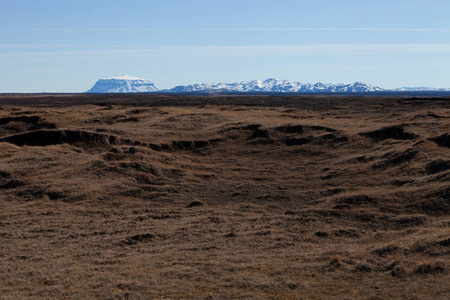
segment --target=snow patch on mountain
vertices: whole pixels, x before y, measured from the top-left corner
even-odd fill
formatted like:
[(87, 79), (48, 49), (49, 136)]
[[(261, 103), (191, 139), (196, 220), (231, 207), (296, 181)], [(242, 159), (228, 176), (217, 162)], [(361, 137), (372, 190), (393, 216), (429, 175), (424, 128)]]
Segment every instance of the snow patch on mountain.
[(105, 80), (109, 80), (113, 79), (118, 80), (144, 80), (145, 82), (145, 79), (134, 77), (132, 77), (128, 75), (125, 74), (123, 75), (110, 78), (104, 78)]

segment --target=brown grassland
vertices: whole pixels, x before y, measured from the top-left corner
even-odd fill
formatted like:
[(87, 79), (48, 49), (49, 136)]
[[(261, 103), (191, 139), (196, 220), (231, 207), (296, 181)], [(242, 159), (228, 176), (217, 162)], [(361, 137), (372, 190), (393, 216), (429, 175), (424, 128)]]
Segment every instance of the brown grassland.
[(60, 95), (0, 95), (0, 299), (45, 298), (159, 299), (450, 299), (450, 98), (310, 96), (281, 97), (267, 96)]

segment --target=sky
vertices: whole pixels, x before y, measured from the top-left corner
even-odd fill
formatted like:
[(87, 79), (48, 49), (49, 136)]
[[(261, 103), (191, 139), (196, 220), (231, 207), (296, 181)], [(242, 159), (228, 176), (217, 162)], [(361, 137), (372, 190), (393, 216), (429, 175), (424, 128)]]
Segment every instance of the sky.
[(385, 88), (412, 86), (450, 87), (450, 0), (374, 0), (370, 1), (350, 0), (273, 1), (263, 0), (75, 0), (0, 0), (0, 93), (19, 92), (85, 92), (98, 80), (125, 74), (150, 80), (160, 89), (196, 83), (234, 82), (259, 79), (274, 78), (307, 83), (350, 83), (359, 81)]

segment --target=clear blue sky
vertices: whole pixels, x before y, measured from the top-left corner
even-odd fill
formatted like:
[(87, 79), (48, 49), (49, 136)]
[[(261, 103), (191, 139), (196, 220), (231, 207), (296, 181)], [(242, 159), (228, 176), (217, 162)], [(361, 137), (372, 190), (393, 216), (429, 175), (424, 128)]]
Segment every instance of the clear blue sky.
[(370, 1), (344, 0), (279, 1), (227, 0), (145, 0), (0, 0), (0, 92), (80, 92), (88, 90), (98, 79), (125, 74), (150, 80), (159, 88), (168, 88), (178, 85), (205, 82), (231, 82), (272, 77), (303, 82), (319, 82), (346, 83), (361, 81), (386, 88), (405, 86), (419, 86), (450, 87), (450, 0), (374, 0)]

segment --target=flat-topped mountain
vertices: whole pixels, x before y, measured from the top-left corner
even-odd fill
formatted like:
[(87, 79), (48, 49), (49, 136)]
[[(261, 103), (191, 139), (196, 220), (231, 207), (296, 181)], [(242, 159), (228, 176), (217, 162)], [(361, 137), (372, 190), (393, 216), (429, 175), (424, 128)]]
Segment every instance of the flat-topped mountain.
[(155, 92), (159, 91), (152, 82), (147, 80), (133, 77), (126, 75), (114, 77), (113, 78), (99, 79), (91, 89), (86, 93), (142, 93)]

